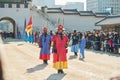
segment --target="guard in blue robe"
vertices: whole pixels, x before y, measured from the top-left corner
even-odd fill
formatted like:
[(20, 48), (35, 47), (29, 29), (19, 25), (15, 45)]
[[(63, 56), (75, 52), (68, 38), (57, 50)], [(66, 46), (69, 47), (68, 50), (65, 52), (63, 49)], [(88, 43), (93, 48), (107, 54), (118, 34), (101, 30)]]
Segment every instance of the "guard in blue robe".
[(47, 61), (50, 60), (50, 51), (51, 39), (51, 35), (49, 35), (47, 34), (47, 30), (46, 26), (43, 30), (43, 34), (41, 35), (39, 39), (40, 43), (39, 47), (41, 48), (40, 52), (40, 56), (39, 59), (42, 59), (44, 64), (48, 64)]
[(86, 46), (86, 38), (83, 36), (81, 40), (80, 47), (80, 58), (82, 61), (85, 57), (84, 52), (84, 50)]
[(34, 39), (34, 34), (33, 33), (29, 35), (30, 37), (29, 36), (30, 40), (30, 44), (31, 42), (33, 45)]
[(19, 30), (17, 37), (19, 38), (17, 39), (21, 39), (21, 34)]

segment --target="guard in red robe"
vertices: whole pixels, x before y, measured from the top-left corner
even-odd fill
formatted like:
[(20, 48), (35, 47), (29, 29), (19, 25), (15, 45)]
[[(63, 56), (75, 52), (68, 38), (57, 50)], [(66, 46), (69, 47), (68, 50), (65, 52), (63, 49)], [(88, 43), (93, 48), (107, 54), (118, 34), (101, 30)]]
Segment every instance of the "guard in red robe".
[(58, 73), (64, 73), (63, 70), (64, 69), (68, 68), (67, 57), (67, 50), (68, 40), (67, 35), (66, 37), (63, 33), (63, 27), (64, 26), (60, 25), (58, 27), (58, 33), (57, 34), (53, 36), (51, 46), (52, 44), (53, 50), (52, 48), (53, 56), (53, 68), (57, 69), (58, 71)]

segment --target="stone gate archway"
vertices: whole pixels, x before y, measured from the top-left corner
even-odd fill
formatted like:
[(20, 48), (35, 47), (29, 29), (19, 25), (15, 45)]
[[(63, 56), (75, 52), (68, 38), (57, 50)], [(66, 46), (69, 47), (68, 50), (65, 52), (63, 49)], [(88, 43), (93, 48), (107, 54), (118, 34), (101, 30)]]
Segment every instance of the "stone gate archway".
[(16, 37), (16, 24), (15, 20), (9, 17), (2, 17), (1, 19), (0, 17), (0, 21), (5, 20), (7, 20), (11, 22), (13, 26), (13, 30), (14, 38)]

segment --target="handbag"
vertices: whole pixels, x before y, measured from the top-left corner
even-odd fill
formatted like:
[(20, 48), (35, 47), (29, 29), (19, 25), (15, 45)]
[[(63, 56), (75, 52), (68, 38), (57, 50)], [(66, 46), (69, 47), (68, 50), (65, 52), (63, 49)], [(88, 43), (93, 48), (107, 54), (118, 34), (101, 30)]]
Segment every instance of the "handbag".
[(69, 42), (69, 46), (72, 46), (72, 38)]

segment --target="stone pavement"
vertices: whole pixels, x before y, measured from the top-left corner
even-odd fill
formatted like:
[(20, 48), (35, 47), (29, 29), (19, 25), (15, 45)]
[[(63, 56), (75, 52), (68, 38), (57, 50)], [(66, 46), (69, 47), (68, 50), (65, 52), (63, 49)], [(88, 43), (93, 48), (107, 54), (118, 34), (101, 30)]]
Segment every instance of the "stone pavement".
[(4, 76), (5, 80), (109, 80), (111, 77), (118, 76), (120, 75), (120, 55), (118, 54), (105, 53), (101, 52), (93, 51), (89, 50), (85, 50), (85, 55), (86, 57), (84, 61), (79, 60), (79, 54), (78, 57), (75, 57), (73, 53), (70, 52), (70, 46), (69, 48), (69, 52), (67, 53), (68, 61), (69, 68), (64, 70), (65, 74), (57, 74), (57, 70), (53, 69), (52, 66), (52, 55), (51, 53), (51, 58), (48, 65), (42, 64), (44, 63), (40, 60), (39, 59), (39, 50), (38, 46), (34, 45), (35, 44), (26, 43), (20, 40), (11, 39), (7, 39), (3, 45), (2, 43), (2, 56), (4, 72)]

